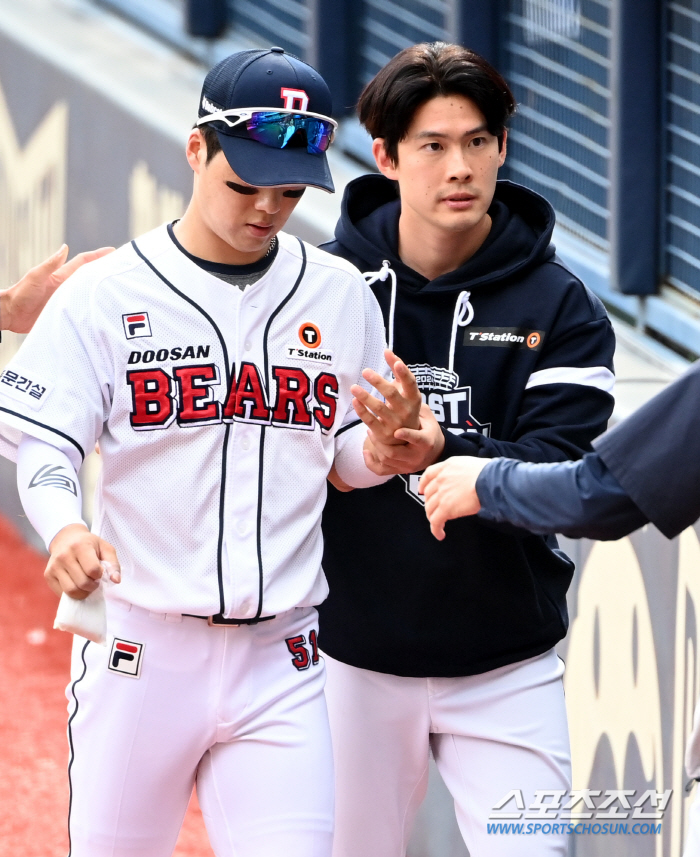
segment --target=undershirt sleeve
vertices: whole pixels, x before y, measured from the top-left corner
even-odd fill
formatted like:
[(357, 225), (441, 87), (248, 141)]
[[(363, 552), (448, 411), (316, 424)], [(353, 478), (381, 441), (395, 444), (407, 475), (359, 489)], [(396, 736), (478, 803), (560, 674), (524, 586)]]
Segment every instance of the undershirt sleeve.
[(345, 483), (353, 488), (361, 488), (372, 487), (383, 484), (391, 479), (393, 475), (379, 476), (372, 472), (365, 464), (363, 453), (364, 442), (367, 435), (367, 428), (362, 421), (341, 433), (336, 439), (336, 452), (334, 462), (338, 475)]
[(20, 441), (17, 454), (17, 481), (21, 503), (29, 520), (41, 537), (48, 549), (55, 535), (67, 525), (77, 523), (85, 524), (82, 518), (82, 496), (77, 474), (69, 458), (59, 449), (41, 440), (25, 434)]
[[(338, 474), (344, 482), (354, 488), (372, 487), (383, 484), (394, 477), (390, 476), (378, 476), (366, 467), (363, 454), (364, 441), (367, 435), (367, 428), (358, 418), (351, 403), (343, 419), (342, 426), (336, 435), (334, 463)], [(381, 311), (375, 297), (363, 281), (362, 285), (365, 304), (365, 335), (361, 369), (368, 367), (372, 368), (387, 379), (392, 376), (384, 357), (384, 350), (386, 346)], [(356, 383), (378, 398), (383, 397), (359, 374)]]
[(601, 540), (614, 540), (630, 533), (650, 521), (630, 498), (596, 453), (590, 453), (581, 460), (574, 462), (535, 464), (506, 459), (496, 459), (483, 469), (476, 482), (476, 490), (482, 507), (478, 515), (480, 519), (494, 523), (509, 523), (537, 534), (557, 533), (574, 538), (586, 537)]

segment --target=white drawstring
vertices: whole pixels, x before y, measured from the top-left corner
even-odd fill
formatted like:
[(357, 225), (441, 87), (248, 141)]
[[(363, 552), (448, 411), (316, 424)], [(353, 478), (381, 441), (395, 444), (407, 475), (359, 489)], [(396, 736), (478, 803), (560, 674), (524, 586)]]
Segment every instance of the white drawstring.
[[(378, 281), (384, 282), (389, 277), (391, 281), (391, 291), (388, 330), (387, 336), (389, 349), (393, 351), (395, 306), (396, 302), (397, 282), (396, 274), (391, 267), (388, 260), (383, 260), (381, 270), (374, 272), (365, 272), (363, 275), (368, 285), (372, 285)], [(449, 371), (454, 371), (454, 356), (457, 330), (470, 324), (474, 316), (474, 310), (470, 302), (470, 291), (464, 290), (459, 295), (455, 307), (452, 325), (449, 356)]]
[(365, 272), (363, 275), (368, 285), (372, 285), (378, 281), (385, 282), (388, 276), (391, 281), (391, 291), (389, 317), (387, 337), (388, 341), (388, 348), (393, 352), (394, 326), (394, 320), (396, 299), (397, 283), (396, 274), (390, 266), (389, 260), (383, 260), (381, 270), (374, 272)]
[(470, 291), (462, 291), (459, 296), (456, 303), (453, 318), (451, 335), (448, 367), (450, 372), (454, 372), (454, 357), (456, 338), (458, 328), (468, 326), (471, 322), (474, 316), (474, 310), (470, 302)]

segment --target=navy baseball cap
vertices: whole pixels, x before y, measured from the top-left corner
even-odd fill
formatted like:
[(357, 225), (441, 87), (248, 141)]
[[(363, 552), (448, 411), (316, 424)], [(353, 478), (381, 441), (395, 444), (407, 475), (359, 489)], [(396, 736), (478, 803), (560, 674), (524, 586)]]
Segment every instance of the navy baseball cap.
[(211, 69), (204, 80), (200, 101), (198, 125), (212, 124), (228, 163), (237, 175), (249, 184), (262, 187), (295, 184), (315, 186), (330, 192), (335, 191), (325, 152), (332, 139), (337, 123), (330, 117), (332, 102), (327, 84), (315, 69), (278, 47), (267, 50), (248, 50), (231, 55)]

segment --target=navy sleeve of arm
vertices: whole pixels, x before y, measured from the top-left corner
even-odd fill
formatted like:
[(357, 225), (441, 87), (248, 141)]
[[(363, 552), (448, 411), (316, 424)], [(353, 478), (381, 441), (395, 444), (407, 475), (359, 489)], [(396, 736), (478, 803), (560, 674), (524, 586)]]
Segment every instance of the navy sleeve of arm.
[(630, 533), (647, 523), (648, 519), (628, 496), (597, 454), (591, 452), (580, 461), (551, 464), (533, 464), (504, 459), (496, 460), (483, 470), (477, 480), (476, 489), (482, 508), (478, 515), (481, 520), (493, 523), (509, 523), (538, 534), (559, 533), (574, 538), (586, 537), (601, 540), (614, 540)]
[(595, 450), (627, 493), (667, 538), (673, 538), (700, 518), (700, 361), (697, 361), (686, 373), (630, 416), (595, 441)]

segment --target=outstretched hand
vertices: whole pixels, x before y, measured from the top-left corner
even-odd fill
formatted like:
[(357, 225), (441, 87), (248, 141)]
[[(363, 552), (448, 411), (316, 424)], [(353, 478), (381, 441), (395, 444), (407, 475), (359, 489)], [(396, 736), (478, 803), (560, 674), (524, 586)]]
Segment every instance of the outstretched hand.
[(385, 358), (396, 379), (390, 382), (369, 368), (363, 371), (363, 377), (385, 398), (384, 403), (359, 386), (352, 387), (354, 410), (368, 428), (368, 435), (364, 449), (365, 464), (373, 472), (382, 476), (419, 471), (437, 459), (442, 451), (444, 440), (441, 430), (430, 409), (424, 404), (414, 375), (394, 353), (386, 349)]
[(40, 264), (31, 269), (14, 285), (0, 294), (0, 330), (8, 330), (17, 333), (27, 333), (32, 327), (50, 297), (63, 282), (80, 267), (84, 264), (102, 257), (113, 251), (113, 247), (104, 247), (97, 250), (82, 252), (67, 263), (68, 246), (64, 244), (56, 253)]
[(481, 506), (475, 487), (477, 479), (482, 470), (493, 460), (468, 456), (461, 456), (450, 458), (428, 468), (422, 476), (419, 483), (419, 492), (425, 496), (425, 509), (433, 535), (440, 541), (446, 537), (444, 527), (447, 521), (460, 517), (474, 515), (480, 510)]
[(399, 429), (405, 427), (416, 429), (420, 426), (419, 416), (422, 400), (414, 375), (403, 362), (387, 348), (384, 353), (387, 364), (394, 374), (395, 380), (391, 382), (372, 369), (365, 369), (362, 373), (365, 380), (385, 398), (384, 402), (372, 395), (359, 385), (353, 385), (350, 390), (354, 397), (352, 404), (358, 416), (366, 425), (374, 442), (390, 445), (397, 445), (405, 442), (394, 438), (394, 433)]

